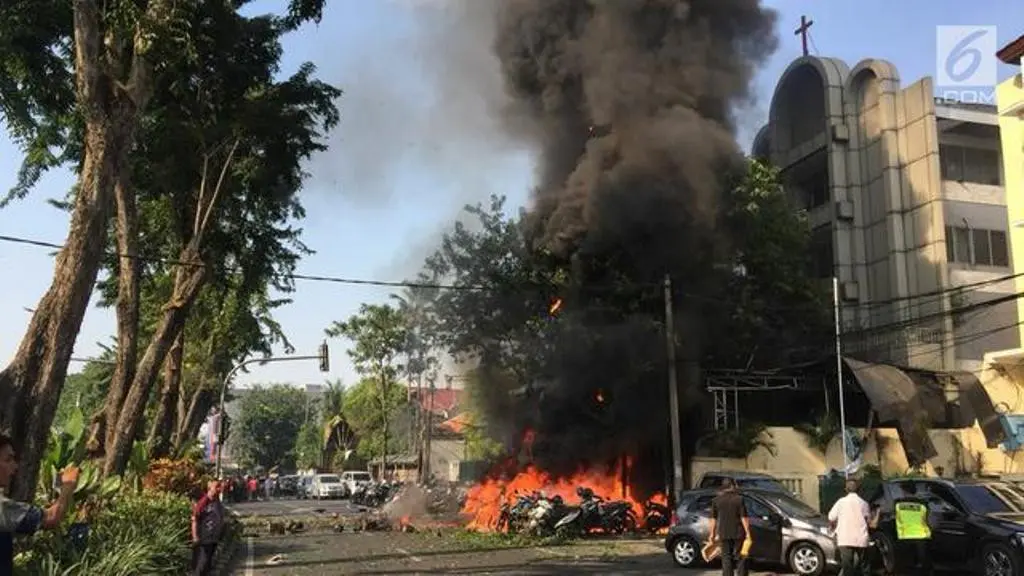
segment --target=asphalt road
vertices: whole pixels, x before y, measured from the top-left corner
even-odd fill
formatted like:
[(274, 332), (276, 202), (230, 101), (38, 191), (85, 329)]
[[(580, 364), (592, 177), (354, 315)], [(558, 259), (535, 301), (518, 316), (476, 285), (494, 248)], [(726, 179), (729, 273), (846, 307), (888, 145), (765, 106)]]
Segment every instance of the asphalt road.
[(229, 509), (243, 516), (300, 516), (318, 514), (333, 514), (346, 515), (355, 514), (360, 511), (360, 507), (354, 505), (347, 500), (301, 500), (290, 498), (275, 499), (229, 504)]
[(384, 575), (421, 574), (528, 575), (572, 575), (595, 574), (611, 575), (700, 576), (720, 574), (720, 570), (682, 570), (675, 567), (659, 541), (587, 541), (559, 547), (486, 548), (477, 543), (470, 545), (456, 538), (426, 531), (410, 534), (395, 532), (329, 533), (247, 538), (235, 559), (233, 574), (240, 576)]

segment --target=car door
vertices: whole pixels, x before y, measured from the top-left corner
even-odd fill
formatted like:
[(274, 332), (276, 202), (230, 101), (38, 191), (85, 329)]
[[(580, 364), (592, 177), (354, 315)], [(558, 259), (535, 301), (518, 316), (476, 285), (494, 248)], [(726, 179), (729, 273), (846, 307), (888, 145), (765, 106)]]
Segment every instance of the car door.
[(753, 543), (749, 555), (752, 559), (776, 563), (782, 561), (782, 518), (775, 510), (759, 499), (752, 495), (744, 494), (744, 500), (751, 528)]
[(936, 483), (927, 483), (927, 490), (924, 494), (927, 498), (929, 513), (929, 524), (932, 529), (931, 553), (936, 564), (950, 568), (962, 568), (967, 566), (970, 557), (971, 543), (968, 534), (967, 514), (960, 501), (948, 486)]

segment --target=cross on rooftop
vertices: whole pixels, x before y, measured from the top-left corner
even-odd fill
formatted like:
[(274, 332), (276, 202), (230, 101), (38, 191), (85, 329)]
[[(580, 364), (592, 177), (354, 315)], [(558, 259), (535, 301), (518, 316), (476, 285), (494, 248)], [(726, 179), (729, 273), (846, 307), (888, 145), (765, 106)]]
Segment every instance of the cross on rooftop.
[(808, 20), (806, 16), (801, 15), (801, 25), (795, 30), (794, 34), (801, 36), (803, 56), (807, 56), (809, 54), (808, 47), (808, 38), (809, 28), (814, 24), (813, 20)]

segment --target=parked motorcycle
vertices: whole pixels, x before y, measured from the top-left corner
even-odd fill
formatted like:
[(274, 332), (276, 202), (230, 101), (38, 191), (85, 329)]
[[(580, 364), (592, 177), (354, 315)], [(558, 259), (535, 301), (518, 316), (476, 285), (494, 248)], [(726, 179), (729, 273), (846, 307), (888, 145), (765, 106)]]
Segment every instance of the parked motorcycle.
[(555, 533), (567, 536), (582, 536), (594, 530), (600, 530), (606, 533), (619, 534), (636, 529), (637, 523), (636, 516), (631, 504), (625, 501), (613, 501), (607, 502), (595, 495), (590, 488), (581, 487), (576, 490), (581, 501), (580, 505), (560, 519), (555, 525)]

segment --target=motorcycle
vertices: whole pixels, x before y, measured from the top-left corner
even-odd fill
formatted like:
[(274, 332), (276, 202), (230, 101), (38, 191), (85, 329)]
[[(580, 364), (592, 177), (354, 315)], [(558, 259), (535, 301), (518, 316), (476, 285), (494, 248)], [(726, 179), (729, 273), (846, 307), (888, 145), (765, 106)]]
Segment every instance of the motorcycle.
[(671, 512), (668, 506), (652, 501), (648, 501), (643, 504), (643, 508), (645, 512), (643, 524), (644, 529), (650, 533), (654, 534), (663, 529), (670, 527), (671, 521)]
[(555, 532), (555, 526), (564, 516), (571, 512), (571, 509), (565, 505), (563, 499), (559, 496), (548, 498), (542, 495), (537, 501), (533, 508), (529, 511), (529, 521), (526, 528), (527, 532), (533, 535), (541, 537), (547, 536)]
[(558, 521), (555, 526), (556, 534), (568, 536), (582, 536), (594, 530), (600, 530), (606, 533), (619, 534), (635, 529), (637, 525), (636, 516), (630, 503), (623, 501), (615, 501), (607, 502), (595, 495), (590, 488), (581, 487), (576, 490), (581, 501), (579, 506)]

